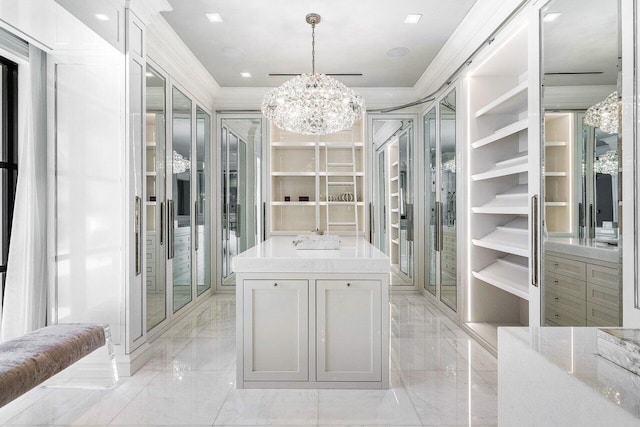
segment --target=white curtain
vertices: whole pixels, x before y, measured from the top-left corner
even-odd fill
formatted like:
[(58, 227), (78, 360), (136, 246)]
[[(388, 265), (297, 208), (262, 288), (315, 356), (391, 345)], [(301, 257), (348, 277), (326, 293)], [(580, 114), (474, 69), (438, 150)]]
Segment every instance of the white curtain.
[(46, 201), (46, 172), (47, 168), (46, 155), (47, 151), (46, 134), (46, 54), (34, 46), (29, 47), (29, 66), (19, 67), (18, 156), (18, 179), (6, 279), (4, 301), (0, 327), (0, 341), (6, 341), (46, 325), (47, 274), (46, 269)]

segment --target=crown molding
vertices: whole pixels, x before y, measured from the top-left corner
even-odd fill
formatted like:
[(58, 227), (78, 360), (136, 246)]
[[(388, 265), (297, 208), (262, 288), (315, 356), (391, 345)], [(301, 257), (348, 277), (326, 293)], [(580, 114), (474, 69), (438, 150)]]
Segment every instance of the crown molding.
[(161, 12), (172, 11), (173, 9), (168, 0), (124, 0), (126, 9), (128, 8), (147, 26), (153, 17)]

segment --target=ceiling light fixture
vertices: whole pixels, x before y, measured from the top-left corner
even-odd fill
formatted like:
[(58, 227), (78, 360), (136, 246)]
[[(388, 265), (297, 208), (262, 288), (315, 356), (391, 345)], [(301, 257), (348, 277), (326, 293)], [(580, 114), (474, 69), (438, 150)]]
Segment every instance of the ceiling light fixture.
[(557, 12), (552, 12), (544, 14), (543, 19), (544, 22), (553, 22), (559, 18), (562, 14), (563, 13)]
[(209, 21), (213, 23), (220, 23), (224, 22), (220, 14), (218, 13), (205, 13), (206, 16)]
[(240, 75), (244, 78), (248, 78), (252, 77), (251, 73), (247, 72), (241, 72)]
[(401, 57), (406, 56), (408, 55), (410, 51), (408, 48), (404, 47), (396, 47), (391, 49), (385, 54), (389, 57)]
[(304, 73), (267, 92), (262, 103), (262, 113), (279, 128), (294, 133), (312, 135), (324, 135), (337, 132), (351, 128), (355, 120), (361, 118), (365, 110), (364, 101), (360, 95), (332, 77), (315, 72), (315, 26), (322, 20), (319, 14), (311, 13), (306, 16), (306, 22), (312, 26), (312, 74)]
[(420, 20), (422, 16), (422, 14), (408, 14), (405, 19), (404, 22), (406, 24), (417, 24)]
[(111, 19), (106, 15), (107, 14), (98, 13), (94, 15), (96, 19), (97, 19), (101, 21), (107, 21)]

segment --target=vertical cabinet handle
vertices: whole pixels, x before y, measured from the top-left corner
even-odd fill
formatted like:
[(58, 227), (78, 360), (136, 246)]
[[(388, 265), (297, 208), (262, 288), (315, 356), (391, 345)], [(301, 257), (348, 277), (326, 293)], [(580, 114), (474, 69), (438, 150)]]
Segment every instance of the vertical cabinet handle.
[(236, 233), (236, 237), (241, 237), (242, 233), (242, 213), (241, 211), (242, 209), (240, 204), (236, 204), (235, 215)]
[(174, 200), (167, 200), (167, 242), (168, 246), (167, 255), (168, 259), (172, 259), (174, 256), (174, 239), (175, 235), (174, 222)]
[(369, 216), (370, 220), (369, 229), (369, 242), (373, 244), (373, 237), (375, 220), (373, 211), (372, 202), (369, 202)]
[(194, 201), (194, 227), (195, 233), (194, 240), (195, 250), (197, 251), (199, 248), (199, 243), (198, 222), (198, 212), (199, 206), (198, 201)]
[(539, 237), (538, 228), (538, 196), (534, 194), (531, 198), (531, 236), (530, 240), (531, 242), (530, 255), (532, 258), (532, 264), (531, 284), (537, 288), (539, 285), (539, 281), (538, 272), (539, 268), (538, 251), (538, 241)]
[(142, 231), (141, 208), (141, 199), (138, 195), (135, 198), (134, 218), (135, 248), (135, 272), (136, 276), (141, 274), (142, 268)]
[(434, 228), (434, 250), (438, 252), (442, 250), (442, 203), (436, 200), (434, 208), (435, 209)]

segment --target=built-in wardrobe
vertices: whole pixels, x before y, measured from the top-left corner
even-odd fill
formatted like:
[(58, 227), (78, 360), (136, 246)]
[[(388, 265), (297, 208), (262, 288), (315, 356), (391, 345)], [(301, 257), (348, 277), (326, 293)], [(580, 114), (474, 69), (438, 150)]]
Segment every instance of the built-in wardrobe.
[[(622, 262), (624, 253), (633, 260), (634, 240), (623, 246), (625, 227), (634, 228), (632, 219), (625, 222), (625, 194), (632, 194), (634, 172), (632, 163), (623, 162), (621, 152), (633, 153), (632, 137), (623, 137), (634, 125), (624, 118), (624, 102), (633, 92), (633, 79), (632, 50), (620, 40), (630, 39), (629, 21), (625, 28), (622, 10), (631, 6), (623, 0), (593, 1), (578, 10), (567, 0), (525, 3), (480, 48), (422, 111), (422, 131), (424, 155), (424, 293), (490, 350), (497, 350), (499, 326), (620, 326), (623, 318), (622, 275), (634, 268)], [(566, 51), (575, 56), (568, 60)]]

